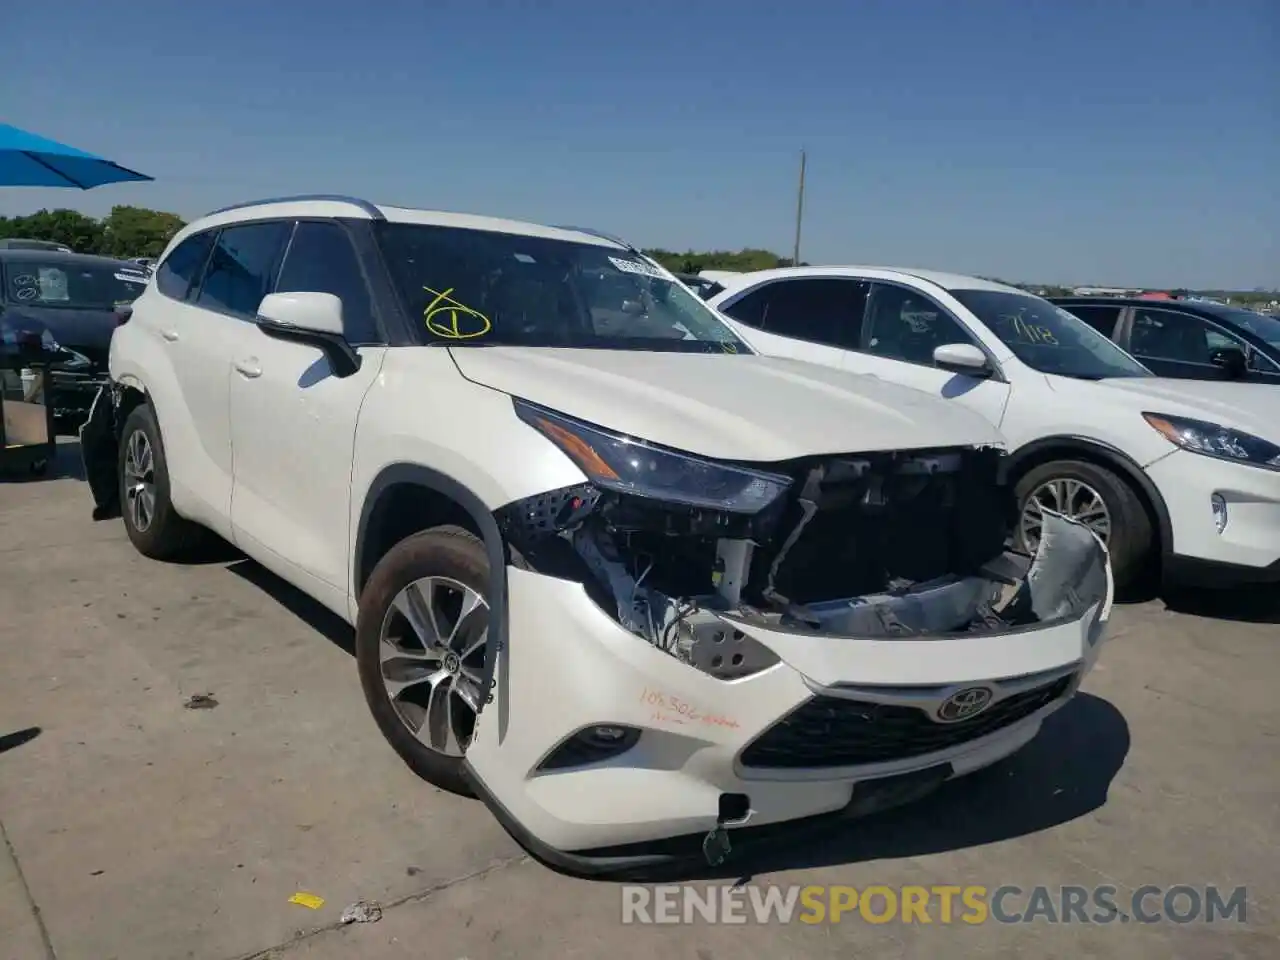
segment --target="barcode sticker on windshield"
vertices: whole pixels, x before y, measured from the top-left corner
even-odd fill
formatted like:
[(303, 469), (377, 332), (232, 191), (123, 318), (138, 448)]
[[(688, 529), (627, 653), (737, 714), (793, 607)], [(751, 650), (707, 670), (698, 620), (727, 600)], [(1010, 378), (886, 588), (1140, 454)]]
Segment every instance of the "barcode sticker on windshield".
[(610, 261), (619, 271), (666, 280), (670, 279), (662, 269), (651, 264), (639, 261), (633, 261), (609, 256)]
[(137, 284), (146, 284), (148, 279), (139, 274), (117, 273), (114, 274), (115, 279), (125, 282)]

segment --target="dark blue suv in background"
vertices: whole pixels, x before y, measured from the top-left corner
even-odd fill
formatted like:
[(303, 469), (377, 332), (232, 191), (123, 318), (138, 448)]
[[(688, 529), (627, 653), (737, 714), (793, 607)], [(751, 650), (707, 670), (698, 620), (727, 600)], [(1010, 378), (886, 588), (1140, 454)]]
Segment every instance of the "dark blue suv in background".
[(1050, 300), (1104, 334), (1161, 377), (1207, 380), (1236, 380), (1280, 384), (1280, 318), (1212, 301), (1176, 299), (1162, 300), (1097, 297), (1057, 297)]
[(107, 378), (107, 353), (112, 333), (118, 322), (117, 309), (130, 303), (144, 290), (149, 278), (139, 265), (109, 258), (43, 249), (0, 248), (0, 325), (5, 341), (38, 341), (55, 354), (51, 394), (58, 432), (74, 434), (87, 415), (98, 387)]

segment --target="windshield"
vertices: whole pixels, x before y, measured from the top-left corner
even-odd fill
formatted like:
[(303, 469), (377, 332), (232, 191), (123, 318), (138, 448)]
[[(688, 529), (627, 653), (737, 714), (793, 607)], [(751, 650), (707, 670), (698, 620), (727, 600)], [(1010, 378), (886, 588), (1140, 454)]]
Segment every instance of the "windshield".
[(1280, 347), (1280, 318), (1246, 310), (1227, 307), (1215, 309), (1213, 312), (1228, 322), (1259, 337), (1271, 345)]
[(118, 265), (64, 261), (43, 262), (26, 260), (7, 264), (7, 298), (12, 303), (28, 306), (102, 310), (111, 310), (115, 307), (135, 300), (145, 289), (147, 279), (136, 269), (123, 264)]
[(1033, 295), (990, 290), (954, 290), (950, 293), (980, 319), (1023, 363), (1040, 372), (1084, 379), (1152, 376), (1150, 372), (1107, 338), (1067, 311)]
[(752, 352), (711, 310), (661, 268), (634, 253), (612, 247), (515, 234), (404, 223), (378, 223), (379, 242), (394, 283), (410, 316), (419, 320), (425, 341), (455, 345), (496, 345), (694, 352), (748, 353)]

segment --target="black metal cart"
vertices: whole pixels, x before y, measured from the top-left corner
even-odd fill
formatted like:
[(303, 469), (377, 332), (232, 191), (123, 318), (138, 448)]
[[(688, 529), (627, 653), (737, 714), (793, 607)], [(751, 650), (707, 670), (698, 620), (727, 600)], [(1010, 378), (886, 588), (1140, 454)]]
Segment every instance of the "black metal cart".
[(0, 472), (43, 474), (56, 456), (56, 435), (52, 397), (52, 375), (51, 362), (56, 355), (48, 352), (38, 338), (18, 337), (0, 344)]

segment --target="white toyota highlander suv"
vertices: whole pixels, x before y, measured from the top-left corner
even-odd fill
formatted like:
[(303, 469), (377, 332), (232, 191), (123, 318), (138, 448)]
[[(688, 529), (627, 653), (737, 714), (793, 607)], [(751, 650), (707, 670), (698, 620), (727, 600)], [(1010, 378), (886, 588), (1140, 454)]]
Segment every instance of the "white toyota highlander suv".
[[(576, 872), (615, 872), (704, 857), (715, 863), (761, 828), (857, 814), (908, 800), (1018, 750), (1072, 696), (1094, 661), (1111, 606), (1111, 571), (1103, 544), (1086, 526), (1049, 514), (1035, 557), (1008, 550), (1013, 501), (998, 481), (1004, 454), (998, 432), (977, 414), (911, 389), (806, 363), (758, 355), (667, 271), (625, 243), (587, 231), (392, 207), (333, 197), (264, 201), (210, 214), (176, 236), (110, 343), (111, 383), (81, 435), (97, 499), (118, 499), (130, 539), (147, 557), (174, 557), (210, 529), (353, 624), (362, 690), (382, 733), (410, 766), (436, 785), (479, 796), (516, 837), (541, 858)], [(100, 477), (104, 459), (117, 465), (109, 484)]]

